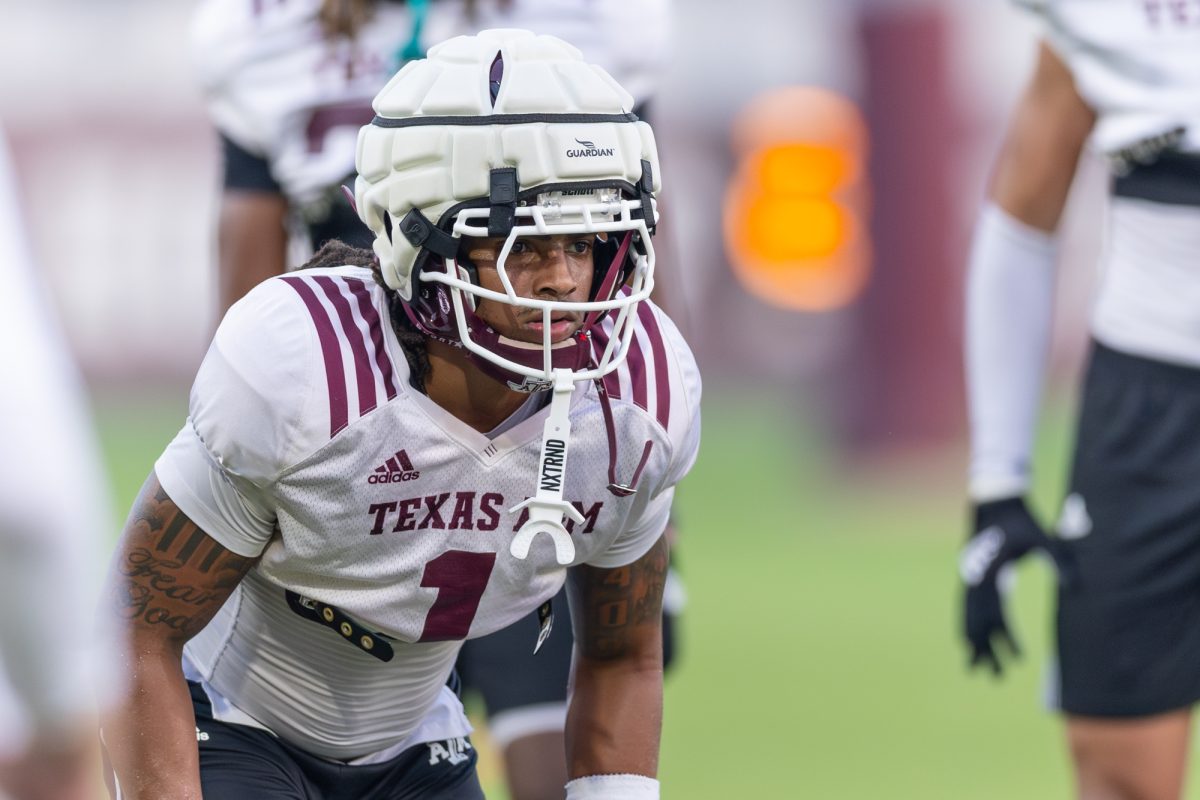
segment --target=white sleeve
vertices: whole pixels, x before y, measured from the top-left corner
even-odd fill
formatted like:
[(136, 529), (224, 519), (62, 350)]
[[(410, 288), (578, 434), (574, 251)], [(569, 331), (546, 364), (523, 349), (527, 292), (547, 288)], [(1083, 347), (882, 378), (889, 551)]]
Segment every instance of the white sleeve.
[(1041, 26), (1043, 33), (1049, 25), (1054, 16), (1053, 8), (1054, 0), (1011, 0), (1012, 4), (1022, 11), (1026, 12), (1029, 16), (1034, 18), (1036, 23)]
[(154, 465), (166, 493), (194, 523), (232, 552), (251, 557), (263, 552), (276, 524), (271, 490), (279, 474), (320, 444), (316, 431), (305, 426), (307, 404), (311, 401), (315, 343), (299, 298), (282, 280), (267, 280), (232, 307), (220, 325), (191, 390), (188, 422)]
[[(699, 452), (701, 426), (700, 417), (701, 379), (692, 353), (675, 326), (660, 310), (655, 308), (653, 322), (661, 335), (669, 371), (670, 405), (665, 441), (666, 453), (654, 460), (659, 466), (656, 479), (639, 486), (626, 527), (606, 550), (587, 561), (592, 566), (611, 568), (627, 565), (647, 553), (663, 533), (668, 523), (676, 484), (684, 477), (694, 464)], [(622, 442), (620, 446), (629, 447), (639, 443)]]
[(965, 355), (971, 436), (970, 497), (979, 502), (1022, 494), (1028, 489), (1032, 449), (1049, 346), (1054, 294), (1056, 243), (1052, 235), (1023, 224), (992, 203), (982, 210), (975, 234), (967, 274)]
[(275, 517), (268, 495), (251, 484), (243, 484), (240, 490), (204, 445), (189, 419), (155, 464), (156, 475), (167, 494), (189, 519), (229, 550), (245, 557), (255, 557), (261, 553), (273, 532)]
[[(1091, 49), (1086, 42), (1087, 38), (1078, 29), (1078, 14), (1064, 13), (1060, 0), (1011, 0), (1015, 5), (1033, 18), (1037, 34), (1041, 41), (1050, 47), (1063, 62), (1068, 65), (1078, 81), (1076, 57), (1082, 52), (1086, 52)], [(1101, 2), (1093, 12), (1089, 12), (1089, 16), (1103, 16), (1112, 12)]]
[[(1026, 13), (1033, 21), (1037, 36), (1054, 50), (1065, 62), (1074, 45), (1074, 38), (1064, 29), (1060, 11), (1056, 6), (1056, 0), (1012, 0), (1013, 4)], [(1097, 13), (1104, 13), (1104, 9), (1099, 9)]]
[(675, 488), (671, 487), (654, 496), (647, 491), (643, 498), (641, 489), (635, 501), (639, 507), (629, 516), (634, 522), (625, 529), (606, 550), (586, 561), (589, 565), (602, 568), (614, 568), (631, 564), (650, 550), (665, 531), (669, 518)]
[(93, 619), (104, 561), (100, 551), (113, 534), (113, 519), (84, 389), (28, 246), (10, 169), (6, 142), (0, 132), (0, 286), (0, 375), (0, 441), (6, 458), (0, 460), (0, 610), (0, 731), (0, 754), (20, 748), (30, 735), (52, 735), (83, 721), (94, 704), (95, 686), (116, 686), (116, 660), (111, 637), (93, 636)]

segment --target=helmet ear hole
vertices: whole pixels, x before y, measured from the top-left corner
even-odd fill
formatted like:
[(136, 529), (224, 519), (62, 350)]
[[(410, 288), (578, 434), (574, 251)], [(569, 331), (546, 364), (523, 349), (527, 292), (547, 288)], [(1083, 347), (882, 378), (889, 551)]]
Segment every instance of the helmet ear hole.
[[(590, 301), (601, 301), (610, 299), (628, 279), (631, 266), (628, 247), (622, 247), (623, 242), (632, 234), (628, 233), (623, 236), (609, 235), (605, 238), (597, 237), (593, 247), (593, 265), (594, 271)], [(608, 287), (604, 297), (599, 296), (607, 283)], [(615, 265), (616, 275), (610, 277), (610, 272)], [(613, 264), (618, 257), (623, 261), (619, 264)]]
[(593, 246), (593, 268), (594, 272), (589, 300), (606, 299), (597, 297), (617, 253), (618, 246), (614, 237), (610, 235), (603, 239), (597, 236)]

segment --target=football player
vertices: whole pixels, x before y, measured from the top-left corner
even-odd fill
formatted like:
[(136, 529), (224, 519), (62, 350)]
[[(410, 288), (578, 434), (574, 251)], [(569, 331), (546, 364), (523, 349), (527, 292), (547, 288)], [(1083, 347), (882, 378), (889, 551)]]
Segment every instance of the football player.
[(0, 757), (0, 796), (21, 800), (80, 800), (97, 797), (94, 685), (114, 686), (114, 658), (95, 644), (88, 620), (94, 617), (97, 555), (108, 534), (109, 506), (82, 385), (29, 252), (4, 137), (0, 132), (0, 273), (5, 289), (0, 295), (0, 323), (4, 344), (0, 349), (0, 436), (6, 456), (0, 464), (0, 609)]
[(355, 193), (358, 214), (374, 234), (373, 253), (331, 242), (306, 269), (267, 280), (233, 306), (222, 322), (192, 390), (189, 419), (154, 467), (130, 517), (112, 564), (111, 606), (133, 642), (133, 703), (105, 720), (104, 735), (123, 797), (323, 798), (481, 798), (467, 721), (449, 678), (463, 641), (493, 633), (537, 611), (539, 623), (524, 630), (529, 651), (555, 638), (553, 596), (568, 582), (575, 640), (566, 742), (567, 798), (655, 798), (662, 673), (661, 602), (667, 567), (665, 529), (675, 483), (691, 468), (698, 446), (700, 383), (692, 356), (671, 322), (647, 299), (653, 284), (658, 158), (650, 127), (630, 113), (632, 99), (612, 78), (556, 38), (507, 29), (449, 40), (404, 67), (374, 99), (375, 119), (359, 133)]
[[(1063, 714), (1081, 798), (1179, 798), (1182, 789), (1192, 706), (1200, 696), (1200, 277), (1196, 269), (1200, 242), (1200, 5), (1156, 0), (1048, 0), (1027, 4), (1045, 25), (1036, 68), (1011, 122), (976, 230), (968, 276), (966, 349), (972, 435), (970, 489), (975, 523), (960, 564), (965, 588), (964, 632), (975, 663), (1001, 672), (1004, 649), (1017, 650), (1004, 619), (998, 579), (1002, 570), (1032, 550), (1050, 553), (1060, 571), (1053, 701)], [(1082, 149), (1088, 141), (1109, 159), (1114, 174), (1103, 269), (1091, 321), (1092, 347), (1084, 387), (1071, 483), (1056, 537), (1049, 537), (1027, 507), (1031, 451), (1050, 330), (1058, 225)]]
[[(371, 100), (400, 62), (421, 56), (427, 44), (483, 28), (524, 28), (564, 38), (607, 69), (634, 97), (634, 112), (643, 118), (665, 51), (667, 0), (437, 0), (433, 3), (380, 0), (289, 0), (288, 4), (241, 0), (207, 0), (198, 9), (194, 27), (195, 58), (225, 157), (220, 217), (218, 280), (222, 312), (260, 281), (301, 263), (330, 239), (369, 248), (372, 237), (343, 195), (342, 184), (353, 182), (355, 137), (360, 126), (372, 120)], [(548, 641), (535, 660), (526, 644), (525, 627), (537, 624), (535, 615), (512, 628), (467, 643), (459, 655), (458, 670), (465, 691), (478, 691), (487, 713), (489, 738), (502, 754), (511, 800), (541, 800), (559, 795), (566, 775), (561, 760), (571, 637), (569, 620), (559, 619), (560, 635)], [(664, 624), (664, 656), (670, 665), (680, 593), (672, 571)], [(654, 298), (678, 320), (676, 306), (663, 303), (661, 268)], [(664, 264), (660, 235), (657, 262)], [(626, 21), (636, 16), (640, 24), (631, 28)]]

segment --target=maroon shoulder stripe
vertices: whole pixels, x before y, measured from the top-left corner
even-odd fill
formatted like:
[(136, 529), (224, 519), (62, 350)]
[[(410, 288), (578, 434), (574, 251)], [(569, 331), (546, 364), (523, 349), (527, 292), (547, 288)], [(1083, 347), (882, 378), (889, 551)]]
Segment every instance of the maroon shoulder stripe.
[(320, 286), (330, 301), (341, 324), (343, 334), (348, 342), (353, 356), (360, 417), (364, 415), (375, 408), (378, 404), (374, 375), (363, 334), (355, 322), (349, 301), (341, 291), (337, 281), (328, 276), (317, 276), (312, 280)]
[(638, 316), (649, 339), (654, 360), (655, 370), (656, 414), (658, 421), (666, 429), (668, 425), (671, 405), (669, 371), (665, 345), (659, 325), (652, 309), (644, 303), (637, 307)]
[(360, 314), (367, 324), (376, 364), (381, 373), (386, 394), (389, 400), (394, 399), (398, 392), (397, 380), (390, 357), (386, 349), (380, 316), (371, 300), (370, 293), (364, 282), (356, 279), (347, 279), (346, 284), (357, 299)]
[(306, 305), (318, 334), (326, 373), (330, 408), (330, 434), (331, 438), (348, 425), (348, 419), (346, 382), (340, 349), (332, 323), (312, 288), (301, 278), (294, 276), (286, 276), (281, 279), (295, 290)]
[[(608, 332), (604, 329), (602, 324), (596, 324), (591, 330), (594, 344), (593, 349), (594, 355), (597, 362), (602, 358), (604, 351), (608, 344), (610, 338)], [(618, 369), (614, 370), (603, 376), (602, 380), (606, 392), (611, 399), (620, 399), (620, 385)]]
[(630, 340), (630, 346), (626, 361), (629, 370), (633, 403), (645, 410), (649, 411), (649, 398), (646, 363), (646, 357), (635, 331)]

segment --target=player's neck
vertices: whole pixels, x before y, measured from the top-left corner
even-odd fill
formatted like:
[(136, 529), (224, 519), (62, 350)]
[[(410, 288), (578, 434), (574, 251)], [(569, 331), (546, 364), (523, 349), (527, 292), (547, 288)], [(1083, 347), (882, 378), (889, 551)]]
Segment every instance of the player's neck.
[(528, 398), (527, 394), (515, 392), (478, 369), (468, 358), (465, 352), (430, 339), (427, 350), (431, 369), (425, 381), (425, 390), (430, 399), (472, 428), (485, 433), (494, 429), (518, 409)]

